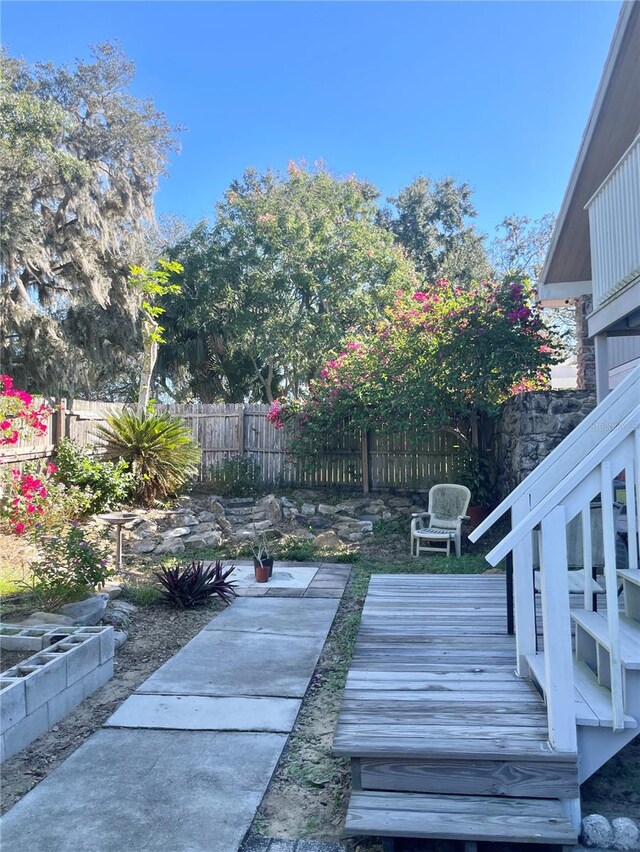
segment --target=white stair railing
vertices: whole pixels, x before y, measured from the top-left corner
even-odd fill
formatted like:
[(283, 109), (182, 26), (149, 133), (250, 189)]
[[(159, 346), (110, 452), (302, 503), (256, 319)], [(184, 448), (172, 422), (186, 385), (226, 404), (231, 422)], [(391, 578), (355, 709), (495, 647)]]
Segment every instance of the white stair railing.
[(606, 610), (606, 645), (608, 656), (607, 674), (599, 667), (601, 683), (610, 689), (613, 729), (623, 729), (624, 707), (616, 567), (616, 539), (613, 479), (623, 471), (626, 481), (629, 565), (638, 566), (638, 530), (640, 523), (636, 490), (640, 481), (640, 366), (629, 376), (529, 475), (470, 537), (474, 542), (510, 508), (512, 517), (512, 531), (485, 557), (494, 567), (509, 553), (513, 551), (515, 623), (519, 675), (525, 676), (528, 670), (526, 659), (536, 648), (532, 536), (539, 530), (541, 593), (545, 658), (545, 682), (550, 742), (559, 750), (575, 749), (575, 714), (573, 691), (566, 526), (580, 514), (582, 520), (582, 536), (585, 585), (584, 594), (585, 609), (591, 609), (592, 591), (591, 569), (593, 558), (591, 504), (598, 495), (601, 506)]

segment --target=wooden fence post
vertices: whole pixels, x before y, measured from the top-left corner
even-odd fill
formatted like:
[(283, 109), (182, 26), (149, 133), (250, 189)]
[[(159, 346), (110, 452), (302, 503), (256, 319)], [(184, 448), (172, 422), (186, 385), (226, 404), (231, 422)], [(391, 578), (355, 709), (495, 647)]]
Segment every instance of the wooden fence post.
[(363, 493), (368, 494), (370, 490), (370, 468), (369, 445), (369, 432), (366, 430), (362, 430), (361, 436), (362, 452), (362, 471)]
[(238, 455), (242, 457), (245, 455), (245, 408), (244, 403), (238, 415)]
[(66, 413), (67, 405), (67, 398), (61, 397), (58, 401), (54, 414), (52, 427), (52, 443), (54, 447), (57, 447), (63, 438), (66, 437), (67, 429)]

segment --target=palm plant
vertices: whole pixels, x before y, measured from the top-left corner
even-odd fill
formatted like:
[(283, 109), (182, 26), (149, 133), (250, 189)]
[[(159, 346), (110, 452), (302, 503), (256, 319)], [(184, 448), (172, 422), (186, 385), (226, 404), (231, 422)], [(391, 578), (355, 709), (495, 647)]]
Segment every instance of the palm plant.
[(139, 415), (133, 411), (126, 410), (107, 416), (107, 425), (99, 425), (96, 430), (102, 439), (107, 457), (125, 459), (135, 478), (134, 496), (145, 505), (175, 495), (186, 482), (197, 475), (200, 450), (188, 427), (182, 419), (166, 413), (154, 413)]

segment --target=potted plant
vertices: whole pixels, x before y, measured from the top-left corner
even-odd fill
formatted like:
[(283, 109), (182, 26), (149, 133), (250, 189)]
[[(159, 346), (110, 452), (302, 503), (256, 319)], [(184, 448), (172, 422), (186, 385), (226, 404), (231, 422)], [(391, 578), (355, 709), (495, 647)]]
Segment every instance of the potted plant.
[(274, 558), (269, 552), (265, 534), (261, 534), (257, 534), (252, 543), (252, 548), (254, 563), (254, 571), (257, 582), (266, 582), (272, 576)]

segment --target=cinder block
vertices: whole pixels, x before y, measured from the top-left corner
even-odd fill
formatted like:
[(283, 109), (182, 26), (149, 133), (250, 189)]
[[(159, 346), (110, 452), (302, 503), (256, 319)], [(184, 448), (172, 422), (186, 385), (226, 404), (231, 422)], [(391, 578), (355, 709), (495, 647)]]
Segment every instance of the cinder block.
[(50, 628), (46, 634), (43, 641), (43, 648), (46, 648), (72, 635), (78, 631), (78, 627), (66, 627), (62, 626), (58, 628)]
[(42, 705), (33, 713), (25, 717), (3, 734), (4, 741), (5, 759), (9, 758), (16, 754), (31, 743), (35, 739), (40, 736), (48, 730), (48, 709), (46, 705)]
[(113, 626), (104, 626), (100, 627), (84, 627), (79, 630), (80, 634), (90, 633), (99, 635), (100, 657), (100, 664), (104, 663), (109, 659), (114, 656), (115, 649), (114, 636), (114, 630)]
[(16, 679), (9, 681), (2, 681), (2, 690), (0, 693), (0, 731), (4, 731), (10, 728), (26, 715), (26, 698), (25, 683), (24, 679)]
[(79, 680), (71, 686), (66, 688), (48, 701), (48, 711), (49, 715), (48, 720), (49, 727), (54, 725), (73, 711), (84, 698), (84, 685), (83, 680)]
[(24, 666), (28, 667), (32, 661), (44, 663), (25, 678), (26, 702), (27, 714), (31, 714), (59, 692), (66, 688), (67, 682), (67, 654), (49, 654), (44, 652), (24, 662)]
[(67, 659), (67, 686), (71, 685), (100, 665), (100, 635), (92, 635), (80, 642), (80, 637), (87, 634), (77, 634), (59, 645), (64, 648), (71, 647), (66, 655)]
[(83, 678), (84, 697), (87, 697), (106, 683), (112, 677), (114, 667), (112, 658), (92, 671)]

